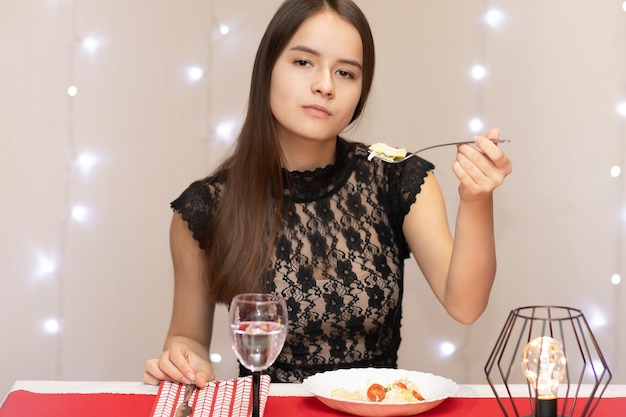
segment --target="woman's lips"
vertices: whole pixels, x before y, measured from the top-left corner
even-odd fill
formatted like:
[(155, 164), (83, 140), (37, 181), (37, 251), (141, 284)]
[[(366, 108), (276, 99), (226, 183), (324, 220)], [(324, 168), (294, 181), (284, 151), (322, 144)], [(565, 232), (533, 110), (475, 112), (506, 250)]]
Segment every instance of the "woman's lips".
[(307, 113), (317, 117), (323, 118), (327, 118), (331, 116), (331, 112), (323, 106), (317, 105), (305, 105), (303, 107)]

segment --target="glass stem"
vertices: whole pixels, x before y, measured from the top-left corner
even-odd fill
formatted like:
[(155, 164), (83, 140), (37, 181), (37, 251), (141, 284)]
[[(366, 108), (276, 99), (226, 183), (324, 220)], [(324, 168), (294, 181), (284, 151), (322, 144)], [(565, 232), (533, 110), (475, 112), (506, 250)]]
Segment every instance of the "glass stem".
[(252, 372), (252, 387), (253, 391), (252, 396), (252, 413), (251, 417), (259, 417), (260, 399), (260, 392), (261, 372), (257, 371)]

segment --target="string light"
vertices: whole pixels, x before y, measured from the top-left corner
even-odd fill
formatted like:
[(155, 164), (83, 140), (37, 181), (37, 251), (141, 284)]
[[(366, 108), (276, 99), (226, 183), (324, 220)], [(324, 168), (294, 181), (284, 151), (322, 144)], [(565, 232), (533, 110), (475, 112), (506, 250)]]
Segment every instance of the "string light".
[(76, 160), (76, 163), (80, 171), (84, 174), (88, 174), (99, 161), (100, 158), (93, 153), (85, 151), (78, 156)]
[(57, 271), (57, 266), (56, 262), (53, 257), (52, 257), (41, 252), (37, 254), (36, 265), (36, 276), (41, 279), (44, 278), (49, 278)]
[[(483, 16), (483, 20), (489, 27), (494, 28), (499, 27), (502, 23), (504, 19), (504, 15), (500, 10), (492, 8), (488, 10)], [(488, 72), (487, 67), (481, 64), (474, 64), (470, 70), (470, 76), (475, 81), (481, 81), (485, 79)], [(484, 121), (477, 117), (470, 120), (468, 124), (469, 131), (475, 134), (480, 134), (484, 133), (485, 125)], [(477, 114), (485, 114), (484, 103), (484, 88), (481, 88), (478, 93), (479, 95), (477, 101)], [(480, 40), (480, 51), (479, 62), (485, 62), (486, 36), (483, 30)]]
[(610, 175), (614, 178), (616, 178), (620, 176), (621, 174), (621, 168), (618, 166), (613, 166), (610, 171)]
[(88, 219), (89, 211), (86, 206), (80, 205), (76, 205), (72, 208), (71, 213), (71, 217), (76, 221), (80, 223), (85, 223)]
[(606, 327), (608, 322), (604, 314), (596, 308), (597, 309), (593, 310), (589, 316), (589, 322), (590, 326), (596, 329), (599, 328)]
[(486, 24), (493, 28), (497, 28), (497, 27), (501, 26), (504, 20), (504, 14), (499, 10), (495, 9), (491, 9), (489, 10), (488, 10), (484, 17), (484, 20)]
[(478, 118), (474, 118), (470, 120), (468, 125), (471, 132), (476, 133), (484, 132), (483, 131), (485, 126), (482, 120)]
[[(203, 141), (205, 162), (206, 166), (211, 166), (215, 161), (215, 145), (220, 143), (225, 144), (231, 144), (234, 140), (234, 132), (237, 125), (234, 120), (223, 120), (216, 124), (216, 112), (212, 106), (211, 100), (207, 100), (207, 104), (206, 112), (209, 116), (210, 130), (210, 136), (207, 140)], [(213, 58), (215, 43), (224, 41), (225, 37), (231, 33), (231, 28), (226, 24), (218, 20), (212, 20), (211, 23), (212, 42), (209, 43), (207, 61), (203, 73), (205, 77), (213, 82), (215, 78), (212, 73), (204, 74), (209, 71), (212, 71), (214, 63), (220, 61)], [(221, 348), (216, 346), (213, 351), (209, 354), (211, 362), (217, 365), (223, 363), (223, 357), (233, 350), (220, 351)], [(216, 2), (211, 1), (210, 4), (210, 15), (217, 19)], [(209, 82), (204, 83), (207, 92), (207, 96), (211, 96), (213, 85)], [(217, 27), (217, 33), (214, 31)]]
[(72, 97), (76, 96), (78, 92), (78, 90), (76, 86), (72, 85), (67, 90), (68, 95)]
[(471, 76), (473, 79), (478, 81), (483, 79), (486, 77), (487, 71), (485, 67), (481, 65), (475, 65), (471, 68), (470, 72)]
[(444, 342), (443, 342), (439, 345), (439, 349), (441, 356), (445, 357), (449, 357), (450, 356), (456, 351), (456, 346), (452, 343), (448, 341)]
[(59, 322), (58, 320), (53, 318), (48, 318), (50, 319), (45, 320), (43, 324), (43, 329), (45, 333), (51, 334), (55, 334), (59, 332), (61, 327)]
[(101, 41), (97, 37), (93, 36), (89, 36), (85, 38), (84, 38), (82, 42), (82, 48), (86, 51), (93, 55), (98, 49), (100, 45)]
[(616, 109), (618, 114), (624, 117), (626, 117), (626, 102), (623, 102), (618, 104)]
[[(616, 252), (615, 261), (615, 273), (611, 276), (610, 281), (613, 286), (619, 286), (622, 282), (620, 271), (623, 273), (626, 266), (624, 262), (625, 242), (624, 238), (626, 233), (626, 201), (625, 197), (626, 187), (626, 179), (620, 174), (625, 163), (624, 157), (626, 154), (626, 139), (623, 123), (621, 126), (621, 152), (622, 158), (619, 164), (612, 167), (610, 171), (613, 178), (623, 177), (622, 178), (617, 197), (621, 205), (617, 215), (618, 216), (617, 223), (621, 223), (621, 227), (616, 228), (617, 238), (615, 248)], [(620, 314), (620, 308), (623, 304), (622, 296), (619, 291), (615, 290), (614, 299), (615, 322), (613, 327), (619, 329), (623, 329), (624, 327), (622, 319), (624, 313)], [(626, 118), (626, 100), (617, 104), (616, 109), (617, 115)], [(622, 94), (626, 94), (626, 62), (624, 62), (622, 68)], [(620, 337), (615, 337), (615, 351), (620, 353), (623, 349)], [(622, 10), (626, 12), (626, 0), (622, 4)], [(622, 41), (621, 49), (624, 50), (625, 43)]]
[(187, 72), (188, 78), (191, 82), (194, 82), (198, 81), (203, 78), (204, 73), (203, 69), (197, 66), (192, 66), (188, 68)]
[(225, 143), (231, 143), (234, 139), (234, 132), (237, 124), (233, 121), (223, 121), (219, 123), (215, 130), (216, 138)]

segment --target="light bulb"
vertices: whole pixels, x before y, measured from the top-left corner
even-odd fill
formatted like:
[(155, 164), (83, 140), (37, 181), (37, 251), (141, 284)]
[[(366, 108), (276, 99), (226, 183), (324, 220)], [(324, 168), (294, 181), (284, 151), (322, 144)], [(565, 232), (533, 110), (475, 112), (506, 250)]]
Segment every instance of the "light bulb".
[(485, 78), (487, 72), (485, 67), (481, 65), (474, 65), (471, 69), (470, 71), (471, 75), (474, 80), (481, 80)]
[(72, 218), (76, 221), (80, 223), (83, 223), (88, 219), (89, 211), (86, 206), (79, 205), (77, 205), (72, 208), (71, 213)]
[(195, 82), (198, 81), (203, 78), (204, 73), (203, 69), (197, 66), (193, 66), (188, 68), (187, 72), (188, 78), (191, 82)]
[(483, 130), (484, 128), (484, 124), (481, 119), (477, 118), (473, 118), (469, 123), (469, 128), (473, 133), (477, 133)]
[(484, 20), (490, 27), (495, 28), (499, 26), (500, 26), (504, 19), (504, 16), (502, 12), (498, 10), (494, 9), (490, 9), (484, 16)]
[(453, 343), (449, 342), (442, 342), (439, 347), (440, 352), (441, 356), (446, 357), (450, 356), (456, 351), (456, 347)]
[(619, 285), (621, 282), (621, 278), (620, 274), (616, 273), (612, 275), (611, 279), (611, 283), (614, 285)]
[(49, 334), (54, 334), (59, 332), (60, 330), (60, 324), (58, 320), (53, 318), (50, 318), (45, 321), (43, 325), (44, 332), (48, 333)]
[(97, 37), (91, 36), (87, 36), (89, 37), (84, 38), (82, 42), (82, 47), (87, 51), (90, 53), (94, 54), (97, 50), (100, 44), (100, 42)]
[(225, 120), (218, 124), (215, 130), (216, 138), (225, 143), (231, 143), (234, 139), (234, 134), (236, 126), (236, 122), (232, 121)]
[(621, 170), (620, 166), (616, 165), (610, 168), (610, 175), (614, 178), (616, 178), (620, 176), (621, 174)]
[(523, 352), (522, 367), (524, 374), (533, 388), (536, 394), (537, 405), (535, 417), (556, 417), (556, 403), (558, 386), (565, 373), (566, 367), (566, 360), (561, 343), (555, 339), (547, 336), (532, 339), (526, 346)]

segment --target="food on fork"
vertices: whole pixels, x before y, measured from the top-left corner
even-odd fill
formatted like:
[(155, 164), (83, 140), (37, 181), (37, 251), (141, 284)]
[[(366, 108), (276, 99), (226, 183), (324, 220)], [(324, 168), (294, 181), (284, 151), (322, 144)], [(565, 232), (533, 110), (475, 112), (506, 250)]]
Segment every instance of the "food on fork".
[(396, 162), (400, 161), (406, 157), (407, 153), (407, 149), (401, 149), (395, 148), (383, 143), (376, 143), (371, 145), (368, 149), (370, 153), (368, 157), (370, 161), (374, 158), (378, 158), (383, 160), (387, 162)]
[(394, 403), (415, 402), (424, 401), (425, 399), (421, 394), (416, 384), (406, 379), (394, 380), (391, 384), (384, 386), (377, 383), (371, 383), (362, 388), (355, 391), (350, 391), (344, 388), (337, 388), (331, 392), (331, 397), (346, 400), (372, 402)]

